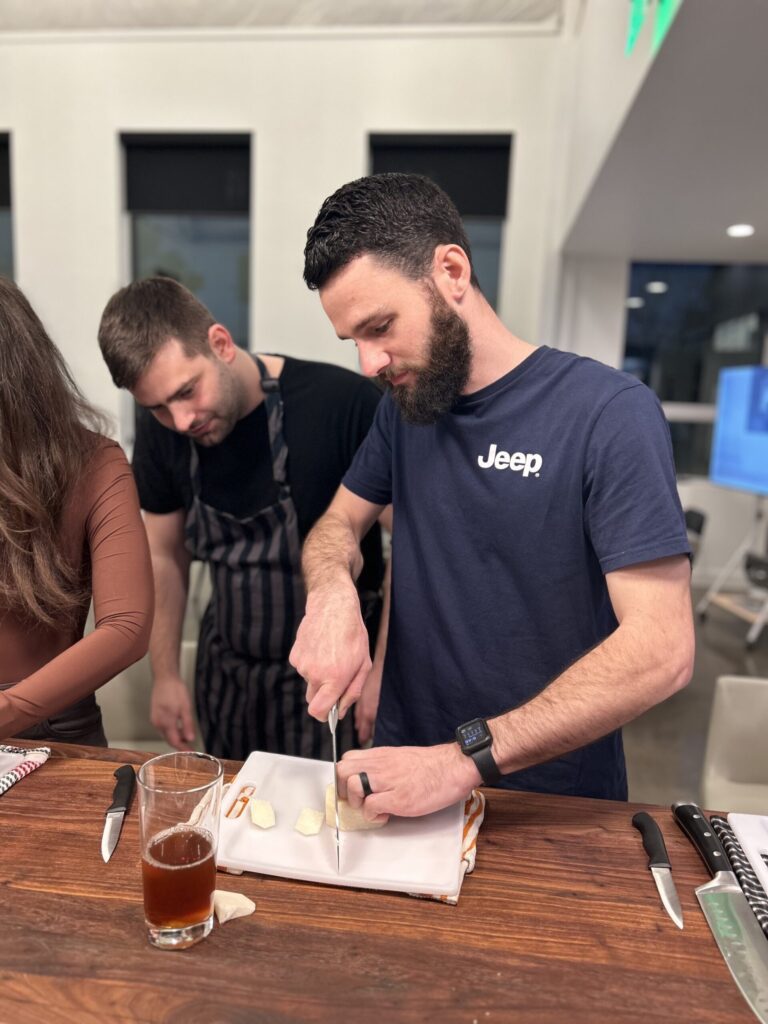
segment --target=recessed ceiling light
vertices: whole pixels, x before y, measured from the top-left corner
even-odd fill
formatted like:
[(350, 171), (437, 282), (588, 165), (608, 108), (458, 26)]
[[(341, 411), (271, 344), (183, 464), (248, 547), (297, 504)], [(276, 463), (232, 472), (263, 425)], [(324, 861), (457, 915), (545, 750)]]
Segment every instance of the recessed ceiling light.
[(747, 224), (735, 224), (727, 227), (727, 233), (730, 237), (737, 238), (748, 237), (754, 234), (754, 226)]
[(644, 299), (640, 297), (635, 296), (627, 297), (626, 304), (627, 309), (639, 309), (643, 307), (645, 303)]
[(668, 286), (666, 282), (660, 281), (651, 281), (646, 284), (646, 291), (651, 294), (662, 294), (668, 291)]

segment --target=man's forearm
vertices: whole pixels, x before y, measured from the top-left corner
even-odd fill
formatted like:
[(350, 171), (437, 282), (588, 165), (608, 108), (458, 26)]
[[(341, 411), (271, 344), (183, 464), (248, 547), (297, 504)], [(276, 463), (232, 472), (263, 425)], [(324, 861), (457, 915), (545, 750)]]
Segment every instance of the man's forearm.
[(185, 552), (174, 557), (166, 554), (152, 557), (155, 582), (155, 616), (149, 648), (154, 679), (180, 675), (179, 661), (182, 629), (187, 600), (190, 559)]
[(302, 565), (306, 587), (308, 594), (319, 587), (333, 583), (356, 580), (362, 568), (362, 557), (358, 539), (351, 525), (344, 517), (329, 511), (317, 522), (307, 537), (303, 550)]
[(684, 640), (666, 639), (643, 630), (641, 624), (621, 626), (603, 642), (568, 668), (528, 703), (489, 721), (489, 726), (494, 737), (493, 752), (501, 771), (506, 774), (549, 760), (593, 742), (630, 721), (684, 686), (690, 677), (692, 646)]

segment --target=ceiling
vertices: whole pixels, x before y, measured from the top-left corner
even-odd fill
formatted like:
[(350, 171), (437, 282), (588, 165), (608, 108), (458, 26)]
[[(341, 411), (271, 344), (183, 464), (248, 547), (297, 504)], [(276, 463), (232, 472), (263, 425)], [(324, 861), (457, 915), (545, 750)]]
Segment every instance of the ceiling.
[[(768, 2), (760, 0), (686, 0), (570, 232), (566, 245), (567, 252), (657, 261), (715, 262), (768, 261), (768, 60), (765, 53), (768, 36)], [(724, 231), (728, 225), (746, 222), (757, 228), (752, 238), (730, 239)]]
[(533, 28), (559, 21), (562, 0), (439, 0), (325, 0), (169, 0), (33, 0), (1, 0), (0, 5), (0, 31), (46, 31), (112, 29), (291, 28), (330, 28), (367, 26), (504, 25)]

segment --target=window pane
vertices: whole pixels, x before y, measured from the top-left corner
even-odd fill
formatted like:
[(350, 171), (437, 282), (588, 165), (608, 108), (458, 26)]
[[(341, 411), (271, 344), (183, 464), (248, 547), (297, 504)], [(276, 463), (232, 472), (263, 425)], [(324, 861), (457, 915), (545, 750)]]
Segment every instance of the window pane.
[(492, 308), (497, 309), (502, 232), (503, 222), (502, 218), (465, 216), (463, 220), (472, 252), (472, 260), (482, 291)]
[(11, 225), (11, 211), (6, 209), (0, 209), (0, 274), (9, 278), (13, 276), (12, 242)]
[(190, 289), (230, 331), (237, 344), (244, 348), (248, 348), (249, 240), (249, 217), (245, 215), (173, 214), (142, 213), (133, 215), (134, 279), (160, 274), (172, 277)]
[(678, 475), (708, 476), (713, 425), (709, 423), (697, 423), (673, 422), (669, 424), (676, 468)]
[[(760, 364), (768, 358), (765, 339), (768, 329), (768, 266), (752, 264), (664, 264), (638, 263), (631, 266), (623, 368), (648, 384), (663, 402), (715, 404), (719, 371), (725, 367)], [(708, 475), (712, 425), (699, 422), (677, 422), (670, 424), (678, 473)]]
[[(768, 325), (765, 312), (768, 293), (768, 267), (760, 265), (639, 264), (632, 264), (628, 304), (642, 302), (641, 308), (628, 308), (625, 344), (625, 368), (639, 377), (653, 389), (662, 401), (715, 403), (718, 372), (725, 366), (760, 364), (763, 358), (763, 336)], [(667, 286), (663, 292), (648, 291), (652, 288)]]

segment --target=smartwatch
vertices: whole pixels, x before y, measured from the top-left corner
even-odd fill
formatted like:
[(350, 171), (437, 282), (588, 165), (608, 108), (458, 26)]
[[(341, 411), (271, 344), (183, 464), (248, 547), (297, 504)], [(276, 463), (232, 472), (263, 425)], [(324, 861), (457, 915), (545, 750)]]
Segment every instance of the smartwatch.
[(477, 718), (461, 725), (455, 731), (456, 740), (462, 753), (473, 759), (480, 773), (484, 785), (491, 786), (496, 784), (501, 778), (501, 773), (491, 751), (493, 739), (485, 719)]

